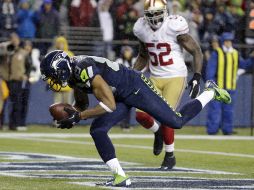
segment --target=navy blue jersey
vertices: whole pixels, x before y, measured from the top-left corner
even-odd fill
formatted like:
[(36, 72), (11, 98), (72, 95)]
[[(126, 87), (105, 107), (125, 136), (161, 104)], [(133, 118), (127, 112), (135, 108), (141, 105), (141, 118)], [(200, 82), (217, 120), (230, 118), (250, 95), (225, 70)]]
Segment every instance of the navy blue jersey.
[(100, 75), (107, 83), (112, 89), (114, 96), (120, 98), (124, 98), (134, 91), (135, 78), (140, 77), (140, 73), (137, 72), (115, 62), (113, 62), (105, 58), (92, 56), (76, 56), (72, 58), (72, 66), (73, 74), (68, 82), (70, 87), (78, 88), (88, 93), (92, 93), (92, 81), (96, 75)]

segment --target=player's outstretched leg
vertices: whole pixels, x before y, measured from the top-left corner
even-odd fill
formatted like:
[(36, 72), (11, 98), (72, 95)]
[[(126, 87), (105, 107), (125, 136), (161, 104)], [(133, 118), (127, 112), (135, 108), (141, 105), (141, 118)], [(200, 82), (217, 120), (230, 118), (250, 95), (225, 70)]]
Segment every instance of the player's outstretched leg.
[(146, 113), (141, 111), (137, 111), (136, 114), (136, 119), (140, 125), (141, 125), (145, 128), (151, 130), (154, 134), (153, 152), (154, 155), (158, 155), (162, 152), (163, 146), (163, 141), (162, 130), (160, 126), (158, 124), (154, 119), (154, 118), (150, 116), (150, 115)]
[[(231, 103), (231, 99), (230, 95), (227, 91), (223, 89), (218, 87), (215, 82), (210, 80), (206, 82), (206, 88), (204, 92), (202, 94), (192, 101), (184, 105), (179, 112), (180, 112), (182, 120), (180, 124), (183, 125), (193, 118), (204, 108), (206, 104), (212, 100), (214, 100), (222, 102), (227, 104)], [(182, 127), (180, 126), (176, 126), (180, 128)], [(200, 106), (201, 103), (201, 108)]]

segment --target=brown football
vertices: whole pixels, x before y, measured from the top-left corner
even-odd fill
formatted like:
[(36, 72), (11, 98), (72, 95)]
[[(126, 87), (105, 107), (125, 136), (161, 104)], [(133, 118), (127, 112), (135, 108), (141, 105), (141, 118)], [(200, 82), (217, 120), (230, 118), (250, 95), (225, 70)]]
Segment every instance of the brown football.
[(56, 104), (52, 104), (49, 108), (49, 111), (51, 115), (53, 118), (53, 120), (57, 120), (57, 121), (68, 118), (69, 116), (67, 112), (65, 110), (64, 112), (64, 107), (68, 107), (67, 108), (75, 110), (70, 104), (62, 103), (54, 103)]

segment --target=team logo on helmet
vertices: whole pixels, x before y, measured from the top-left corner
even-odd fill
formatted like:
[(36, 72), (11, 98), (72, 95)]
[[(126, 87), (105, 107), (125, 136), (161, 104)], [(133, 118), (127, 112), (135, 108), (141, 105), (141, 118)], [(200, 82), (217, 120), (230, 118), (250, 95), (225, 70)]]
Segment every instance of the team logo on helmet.
[(42, 61), (40, 66), (41, 70), (42, 78), (44, 81), (48, 81), (49, 86), (52, 90), (56, 91), (60, 91), (62, 87), (66, 87), (68, 84), (68, 80), (70, 77), (72, 72), (71, 69), (70, 63), (70, 59), (67, 54), (63, 51), (57, 50), (50, 52), (46, 55)]

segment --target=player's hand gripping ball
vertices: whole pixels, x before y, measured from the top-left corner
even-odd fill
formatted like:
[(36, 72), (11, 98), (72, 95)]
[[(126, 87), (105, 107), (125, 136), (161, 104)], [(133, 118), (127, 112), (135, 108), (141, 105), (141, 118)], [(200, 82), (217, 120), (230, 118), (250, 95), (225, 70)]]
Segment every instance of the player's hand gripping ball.
[(54, 120), (56, 120), (56, 124), (58, 128), (65, 129), (65, 128), (69, 129), (73, 127), (75, 124), (79, 122), (81, 118), (80, 119), (80, 114), (79, 112), (75, 110), (75, 108), (68, 104), (61, 103), (58, 103), (51, 105), (49, 108), (50, 113)]

